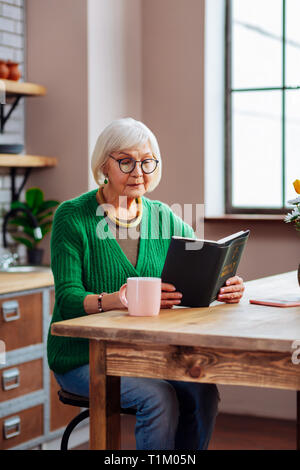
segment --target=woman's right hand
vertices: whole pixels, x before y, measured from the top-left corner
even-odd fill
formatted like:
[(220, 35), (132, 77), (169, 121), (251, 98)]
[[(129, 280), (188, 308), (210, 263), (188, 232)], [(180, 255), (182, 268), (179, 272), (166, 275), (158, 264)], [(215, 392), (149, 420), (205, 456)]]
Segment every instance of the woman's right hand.
[(161, 286), (161, 308), (171, 308), (175, 305), (179, 305), (181, 302), (182, 295), (180, 292), (176, 292), (176, 288), (174, 285), (167, 283), (162, 283)]

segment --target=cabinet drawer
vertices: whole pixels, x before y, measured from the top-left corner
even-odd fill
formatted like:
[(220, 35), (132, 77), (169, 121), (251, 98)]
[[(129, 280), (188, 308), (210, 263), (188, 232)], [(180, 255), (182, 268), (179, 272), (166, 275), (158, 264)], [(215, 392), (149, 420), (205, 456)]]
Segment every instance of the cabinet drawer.
[(1, 340), (5, 341), (6, 352), (24, 347), (33, 344), (42, 343), (42, 293), (37, 293), (21, 296), (17, 296), (0, 300), (0, 322)]
[(42, 359), (35, 360), (13, 366), (0, 370), (0, 402), (12, 399), (22, 395), (27, 394), (43, 388), (43, 366)]
[(0, 425), (1, 429), (0, 438), (0, 449), (5, 450), (31, 440), (40, 436), (43, 434), (43, 405), (37, 405), (37, 406), (27, 409), (0, 419)]

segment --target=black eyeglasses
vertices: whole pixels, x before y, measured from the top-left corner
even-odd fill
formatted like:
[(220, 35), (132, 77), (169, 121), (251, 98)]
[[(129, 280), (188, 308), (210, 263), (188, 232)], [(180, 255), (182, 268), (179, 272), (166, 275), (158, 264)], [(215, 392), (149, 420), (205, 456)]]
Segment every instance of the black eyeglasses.
[(146, 174), (149, 174), (155, 171), (159, 162), (158, 160), (154, 159), (146, 159), (142, 161), (138, 161), (133, 158), (129, 157), (127, 157), (119, 159), (116, 158), (111, 155), (108, 156), (114, 159), (114, 160), (118, 162), (120, 170), (124, 173), (130, 173), (134, 171), (135, 167), (138, 162), (141, 163), (141, 167), (142, 171)]

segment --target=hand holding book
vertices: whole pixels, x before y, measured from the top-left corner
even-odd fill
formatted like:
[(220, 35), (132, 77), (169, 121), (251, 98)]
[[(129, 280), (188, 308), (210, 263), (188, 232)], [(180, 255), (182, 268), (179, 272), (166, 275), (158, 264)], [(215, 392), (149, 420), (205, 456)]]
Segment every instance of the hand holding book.
[(226, 282), (226, 287), (221, 287), (218, 295), (217, 300), (221, 302), (232, 303), (238, 303), (242, 297), (245, 289), (242, 278), (238, 276), (233, 276), (235, 277), (229, 278)]
[(176, 287), (174, 285), (167, 283), (162, 283), (161, 286), (162, 291), (161, 294), (161, 309), (166, 309), (171, 308), (176, 305), (180, 305), (182, 296), (182, 293), (176, 291)]

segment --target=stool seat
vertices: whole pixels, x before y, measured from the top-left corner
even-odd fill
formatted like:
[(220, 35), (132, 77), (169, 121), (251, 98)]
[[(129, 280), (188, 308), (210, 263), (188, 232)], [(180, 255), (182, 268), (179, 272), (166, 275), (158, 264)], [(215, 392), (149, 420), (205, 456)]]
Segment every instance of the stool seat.
[[(71, 393), (66, 391), (62, 389), (61, 388), (58, 392), (59, 399), (62, 403), (73, 406), (77, 406), (83, 408), (89, 408), (89, 398)], [(134, 415), (136, 414), (136, 410), (132, 408), (121, 408), (120, 411), (121, 414), (125, 414)]]
[(58, 392), (59, 400), (63, 403), (68, 405), (81, 407), (84, 408), (89, 408), (89, 398), (87, 397), (82, 396), (70, 393), (62, 389), (61, 388)]

